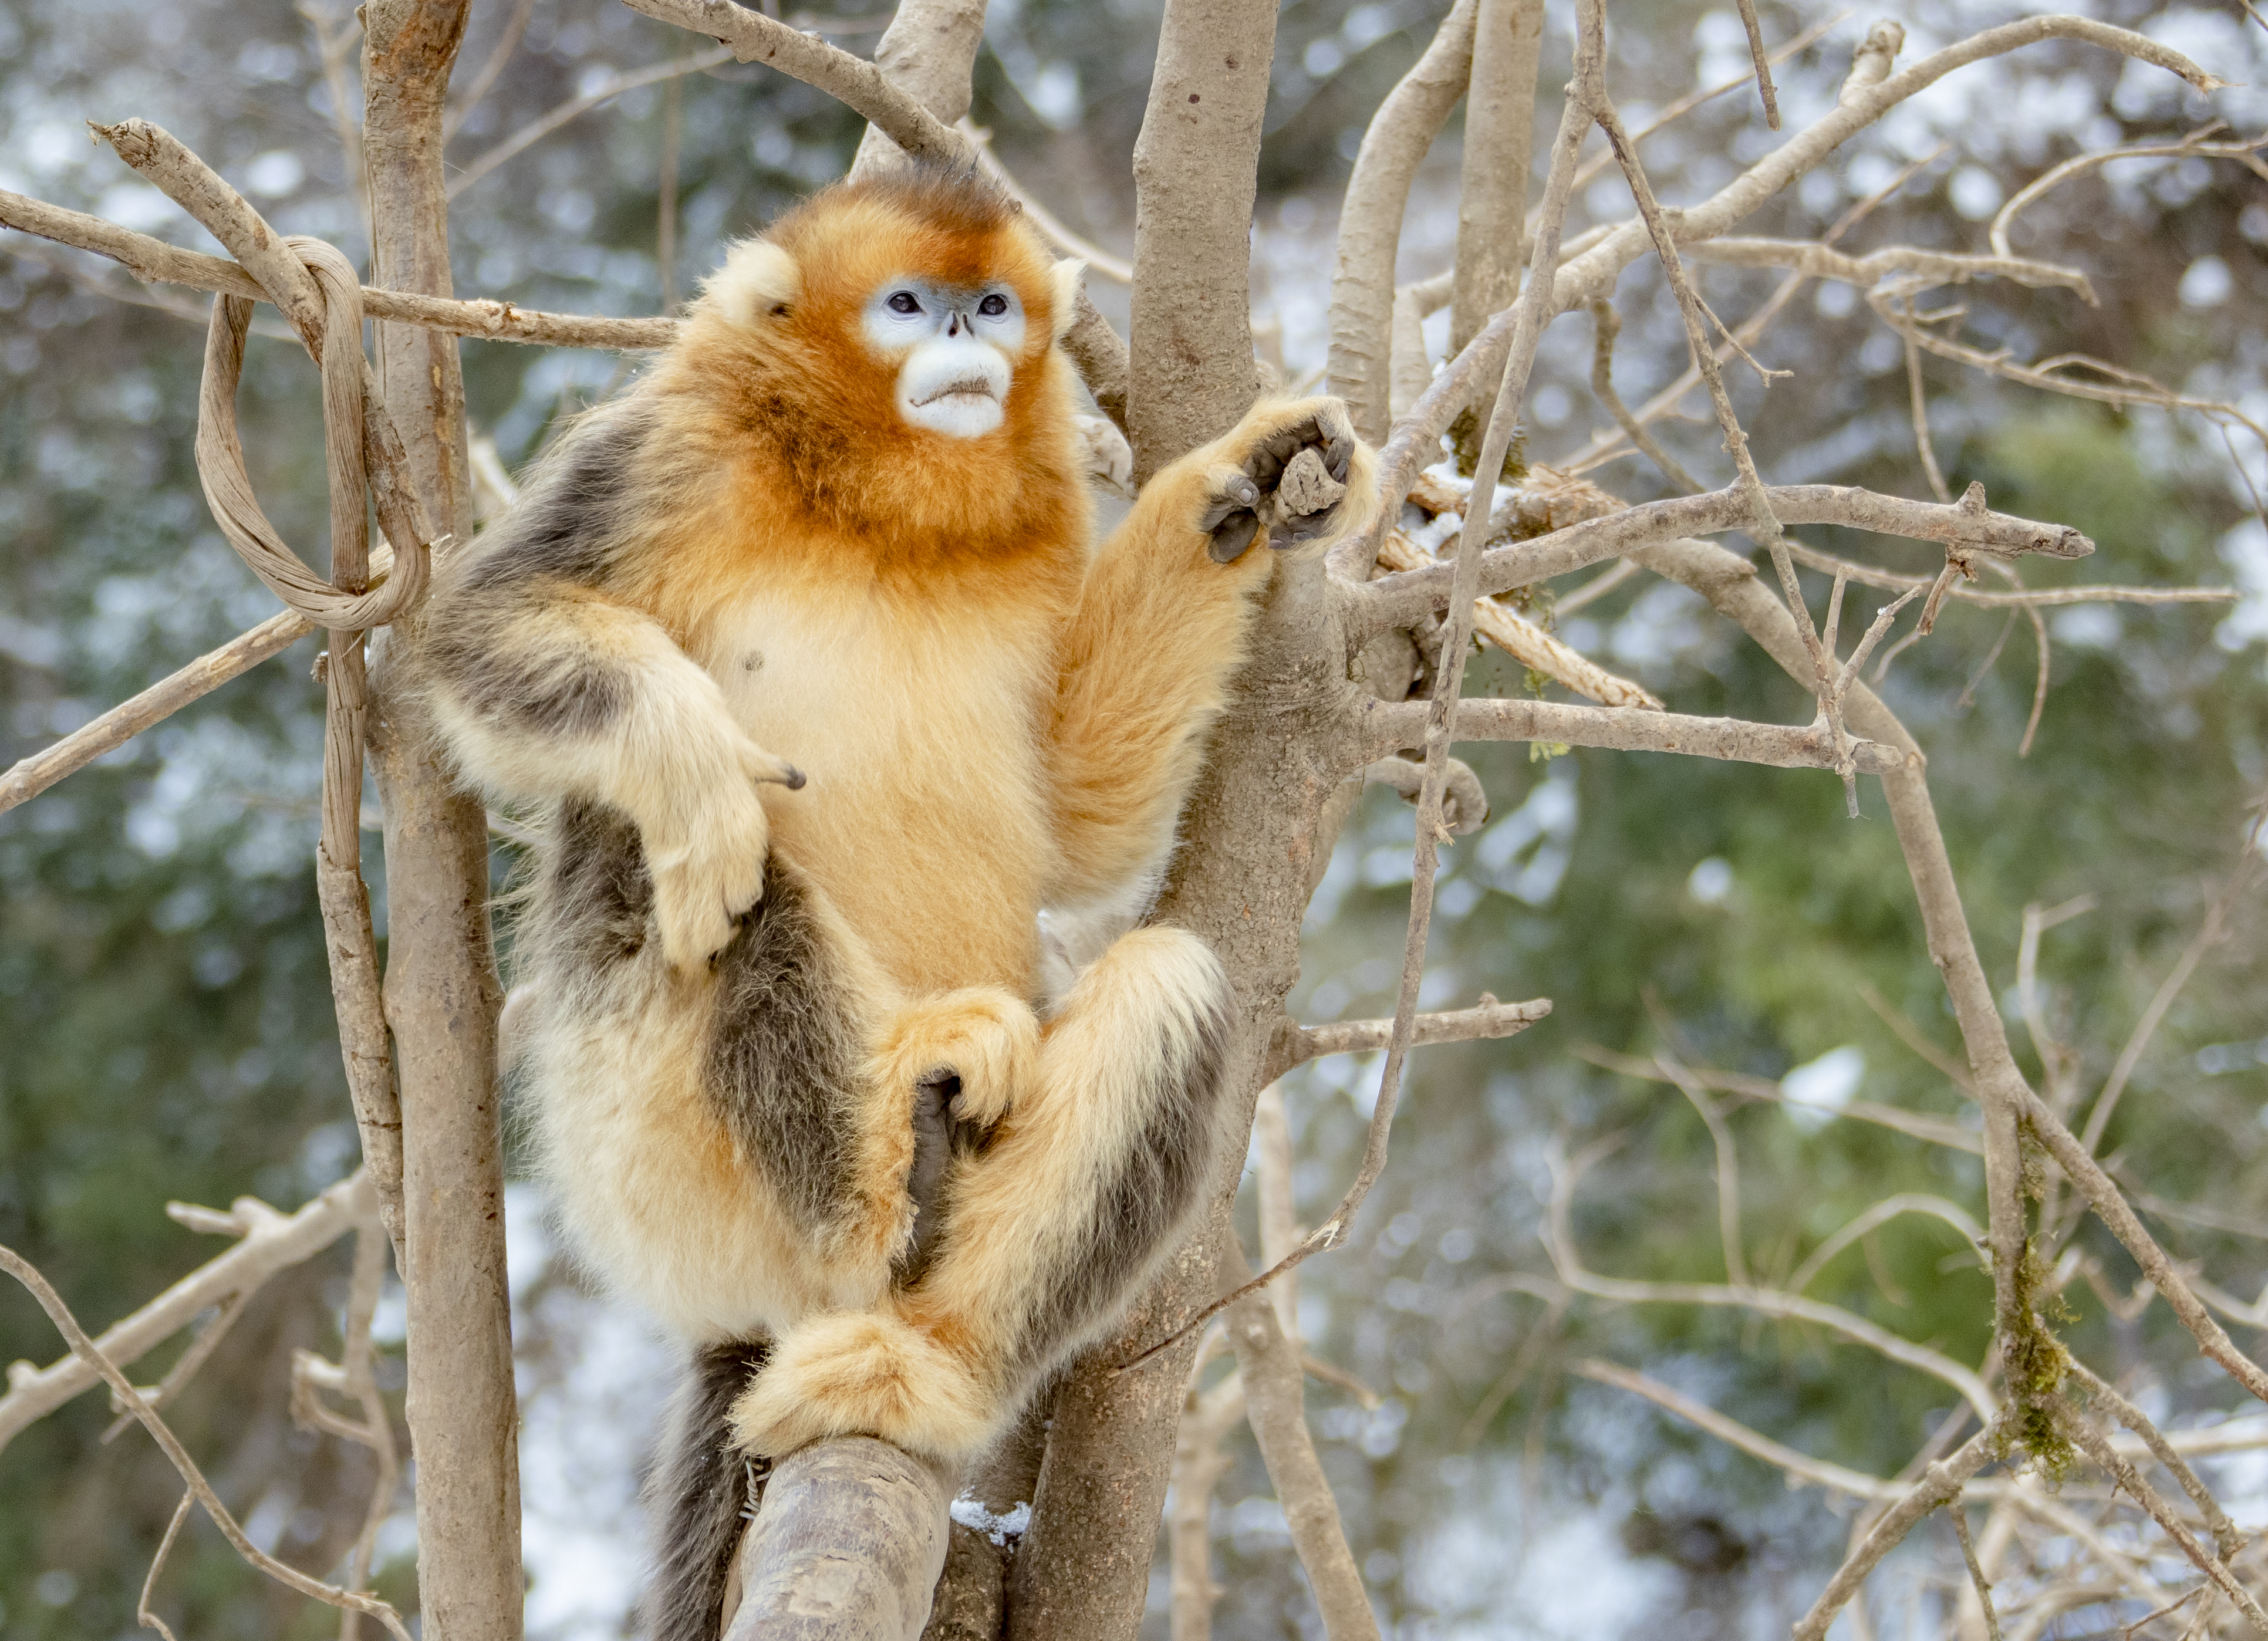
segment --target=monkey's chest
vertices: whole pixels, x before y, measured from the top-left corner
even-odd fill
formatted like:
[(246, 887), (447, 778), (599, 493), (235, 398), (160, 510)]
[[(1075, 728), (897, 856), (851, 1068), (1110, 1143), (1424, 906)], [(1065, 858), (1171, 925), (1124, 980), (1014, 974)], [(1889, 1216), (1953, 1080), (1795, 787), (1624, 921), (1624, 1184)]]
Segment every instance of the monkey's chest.
[(762, 790), (776, 847), (813, 876), (900, 982), (919, 991), (979, 982), (1027, 988), (1038, 891), (1052, 848), (1042, 789), (1049, 623), (1042, 619), (967, 621), (940, 608), (867, 599), (832, 607), (755, 600), (738, 609), (705, 660), (752, 739), (804, 771), (801, 791)]

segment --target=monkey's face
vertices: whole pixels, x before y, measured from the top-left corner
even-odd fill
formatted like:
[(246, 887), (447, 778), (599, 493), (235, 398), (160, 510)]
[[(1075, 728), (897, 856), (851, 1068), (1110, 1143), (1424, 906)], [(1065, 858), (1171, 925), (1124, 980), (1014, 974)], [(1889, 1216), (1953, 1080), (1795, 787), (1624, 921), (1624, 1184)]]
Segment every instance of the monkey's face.
[(1001, 425), (1016, 363), (1024, 352), (1026, 321), (1023, 304), (1013, 286), (1004, 279), (963, 283), (911, 275), (886, 278), (864, 305), (860, 335), (875, 357), (895, 371), (895, 401), (898, 416), (909, 423), (957, 438), (978, 438)]

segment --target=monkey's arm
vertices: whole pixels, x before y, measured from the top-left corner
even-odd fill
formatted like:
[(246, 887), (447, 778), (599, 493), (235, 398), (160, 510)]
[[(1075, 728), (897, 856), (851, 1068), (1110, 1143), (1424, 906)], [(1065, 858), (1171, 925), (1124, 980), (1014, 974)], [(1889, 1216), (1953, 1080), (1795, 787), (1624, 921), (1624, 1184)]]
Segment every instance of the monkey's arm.
[(730, 939), (733, 920), (759, 899), (769, 835), (755, 783), (800, 784), (800, 775), (756, 746), (733, 719), (718, 684), (680, 649), (657, 621), (603, 591), (622, 551), (620, 476), (629, 465), (620, 430), (602, 423), (578, 435), (520, 509), (437, 586), (421, 669), (438, 725), (464, 771), (491, 793), (522, 800), (593, 798), (623, 813), (637, 825), (656, 890), (655, 910), (666, 956), (681, 968), (698, 967)]
[(1266, 582), (1272, 563), (1258, 514), (1269, 513), (1286, 467), (1300, 450), (1314, 447), (1348, 489), (1345, 500), (1278, 532), (1269, 546), (1317, 551), (1366, 523), (1373, 493), (1371, 453), (1358, 442), (1337, 400), (1262, 401), (1231, 433), (1173, 463), (1152, 478), (1091, 568), (1063, 644), (1053, 732), (1053, 776), (1063, 873), (1050, 897), (1068, 903), (1111, 896), (1163, 857), (1230, 676), (1242, 661), (1254, 593)]

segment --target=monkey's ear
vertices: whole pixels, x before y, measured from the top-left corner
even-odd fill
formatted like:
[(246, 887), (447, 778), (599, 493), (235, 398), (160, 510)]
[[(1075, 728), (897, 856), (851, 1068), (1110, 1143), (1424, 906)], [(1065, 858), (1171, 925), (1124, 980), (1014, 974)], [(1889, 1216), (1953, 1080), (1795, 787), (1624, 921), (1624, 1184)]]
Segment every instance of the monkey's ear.
[(703, 295), (726, 319), (737, 324), (752, 324), (767, 315), (784, 309), (801, 296), (801, 271), (788, 252), (770, 241), (753, 238), (733, 244), (722, 265), (704, 283)]
[(1086, 264), (1083, 260), (1073, 258), (1056, 262), (1052, 271), (1054, 288), (1052, 340), (1060, 341), (1072, 326)]

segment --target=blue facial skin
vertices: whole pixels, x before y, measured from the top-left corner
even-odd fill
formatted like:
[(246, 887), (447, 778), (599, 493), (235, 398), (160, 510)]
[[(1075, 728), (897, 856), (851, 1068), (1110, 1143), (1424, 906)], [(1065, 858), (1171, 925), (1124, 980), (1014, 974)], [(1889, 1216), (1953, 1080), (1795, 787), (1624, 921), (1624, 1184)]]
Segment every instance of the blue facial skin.
[(882, 283), (865, 306), (863, 327), (866, 338), (883, 352), (893, 355), (928, 339), (968, 337), (990, 343), (1012, 359), (1021, 353), (1025, 332), (1025, 311), (1013, 288), (998, 281), (976, 285), (950, 284), (918, 277), (902, 277)]

